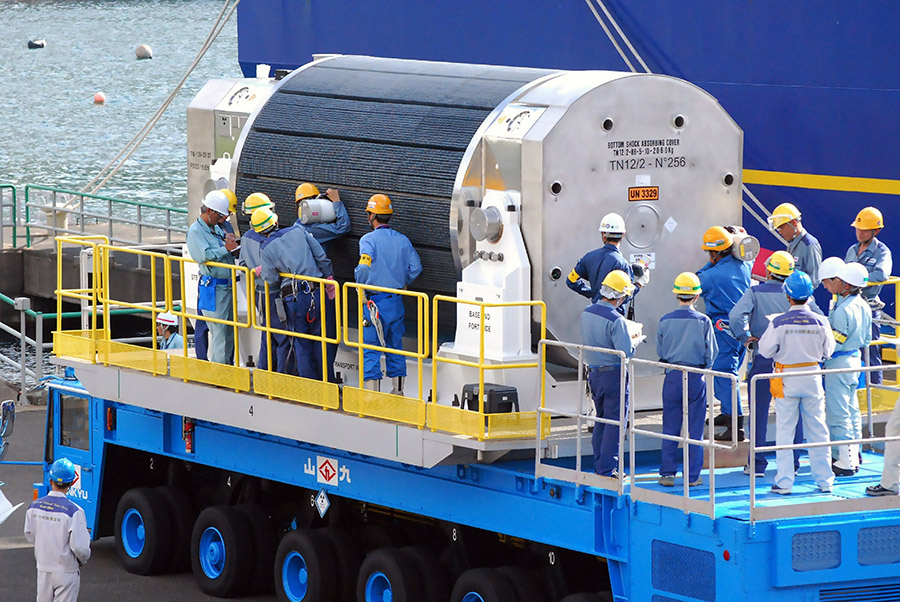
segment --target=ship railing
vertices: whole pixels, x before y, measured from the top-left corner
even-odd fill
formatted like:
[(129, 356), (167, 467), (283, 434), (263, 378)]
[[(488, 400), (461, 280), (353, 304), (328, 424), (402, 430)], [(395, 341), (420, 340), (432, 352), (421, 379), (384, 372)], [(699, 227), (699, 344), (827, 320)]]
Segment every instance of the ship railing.
[[(429, 356), (429, 300), (425, 293), (348, 282), (343, 284), (344, 298), (348, 301), (344, 304), (342, 313), (343, 343), (358, 350), (358, 387), (343, 386), (343, 409), (347, 412), (399, 422), (423, 428), (426, 423), (426, 408), (423, 379), (424, 361)], [(364, 306), (372, 302), (371, 296), (378, 294), (394, 294), (414, 301), (416, 309), (416, 350), (397, 349), (387, 346), (386, 341), (368, 342), (364, 341)], [(365, 388), (365, 363), (364, 358), (366, 350), (414, 358), (417, 365), (417, 392), (414, 398)], [(356, 330), (359, 340), (351, 340), (348, 312), (352, 289), (356, 291), (355, 296), (357, 319)]]
[(4, 249), (8, 243), (13, 247), (17, 246), (18, 219), (17, 190), (15, 186), (7, 184), (0, 184), (0, 249)]
[[(279, 273), (281, 286), (285, 280), (294, 283), (298, 290), (302, 290), (304, 281), (309, 288), (313, 301), (318, 306), (319, 332), (298, 333), (284, 327), (280, 319), (276, 321), (273, 311), (274, 301), (269, 283), (263, 280), (258, 281), (263, 285), (263, 291), (259, 294), (255, 271), (251, 270), (248, 286), (248, 310), (253, 328), (260, 331), (266, 342), (266, 364), (264, 369), (257, 366), (253, 373), (253, 389), (255, 393), (266, 397), (317, 406), (326, 409), (340, 409), (340, 391), (338, 385), (328, 381), (327, 347), (340, 343), (341, 333), (339, 310), (341, 303), (341, 292), (338, 284), (330, 279), (285, 273)], [(321, 359), (321, 380), (297, 376), (276, 371), (276, 337), (287, 337), (290, 345), (294, 345), (293, 339), (308, 340), (318, 344), (318, 349), (310, 347), (311, 354), (318, 354)], [(328, 297), (329, 291), (334, 291), (333, 310), (329, 311)], [(336, 325), (335, 336), (328, 337), (327, 332), (329, 323)], [(280, 298), (281, 290), (275, 289), (274, 296)]]
[[(724, 443), (715, 441), (713, 383), (715, 378), (728, 380), (731, 393), (731, 407), (739, 407), (739, 380), (736, 375), (708, 369), (685, 366), (631, 357), (627, 362), (631, 382), (635, 382), (635, 367), (642, 365), (680, 374), (682, 403), (681, 414), (682, 418), (679, 428), (680, 435), (672, 435), (640, 428), (636, 425), (634, 404), (629, 404), (628, 434), (630, 463), (629, 482), (631, 499), (645, 501), (715, 518), (716, 492), (716, 450), (733, 450), (737, 448), (737, 413), (732, 413), (731, 442)], [(640, 486), (642, 482), (652, 481), (656, 482), (660, 475), (641, 476), (637, 474), (638, 466), (636, 460), (636, 435), (672, 442), (681, 447), (682, 486), (678, 493), (661, 492)], [(689, 437), (689, 374), (698, 374), (703, 377), (706, 397), (705, 412), (710, 426), (707, 437), (699, 439)], [(698, 494), (692, 498), (689, 480), (689, 452), (691, 446), (708, 450), (708, 499), (704, 500), (706, 491), (697, 490)]]
[[(889, 442), (900, 443), (900, 436), (874, 437), (871, 428), (871, 416), (872, 412), (871, 395), (871, 373), (884, 370), (882, 365), (833, 369), (793, 370), (786, 373), (763, 373), (754, 375), (749, 381), (750, 458), (755, 458), (756, 453), (790, 451), (800, 449), (826, 448), (830, 467), (830, 448), (840, 445), (864, 445), (885, 444)], [(820, 378), (828, 374), (865, 373), (866, 391), (870, 429), (868, 437), (836, 441), (828, 440), (824, 442), (755, 446), (756, 426), (755, 416), (756, 410), (756, 388), (758, 384), (767, 385), (766, 381), (776, 378), (788, 379), (807, 376)], [(755, 479), (751, 478), (749, 502), (751, 522), (763, 520), (834, 513), (861, 512), (884, 509), (889, 507), (900, 508), (900, 496), (843, 498), (827, 497), (823, 494), (812, 497), (809, 502), (770, 505), (758, 503)], [(900, 387), (894, 386), (877, 385), (881, 389), (900, 393)], [(802, 421), (802, 411), (798, 409), (798, 421)], [(894, 415), (899, 411), (895, 406)]]
[[(427, 425), (434, 431), (445, 431), (473, 437), (480, 441), (529, 437), (536, 432), (539, 440), (545, 438), (550, 432), (550, 415), (540, 413), (545, 403), (545, 379), (540, 375), (546, 367), (545, 352), (543, 346), (532, 362), (527, 359), (491, 360), (486, 351), (485, 337), (488, 330), (486, 323), (494, 309), (495, 322), (499, 322), (502, 312), (536, 307), (540, 309), (540, 336), (542, 340), (546, 337), (546, 305), (541, 301), (488, 302), (439, 295), (432, 298), (432, 314), (434, 318), (432, 325), (432, 391), (438, 391), (438, 364), (454, 365), (478, 370), (478, 410), (464, 409), (461, 401), (458, 407), (440, 403), (435, 392), (428, 406)], [(486, 406), (485, 373), (499, 370), (523, 370), (535, 373), (535, 382), (539, 382), (540, 393), (537, 411), (488, 412)], [(439, 303), (449, 303), (477, 308), (478, 318), (478, 353), (477, 360), (455, 358), (440, 353), (438, 338), (438, 313)], [(495, 330), (491, 336), (499, 336)]]

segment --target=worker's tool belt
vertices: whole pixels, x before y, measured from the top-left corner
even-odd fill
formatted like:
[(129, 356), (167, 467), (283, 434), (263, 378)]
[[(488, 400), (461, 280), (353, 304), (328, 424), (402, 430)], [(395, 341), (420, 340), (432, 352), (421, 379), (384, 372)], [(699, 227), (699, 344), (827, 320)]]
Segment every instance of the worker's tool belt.
[(588, 369), (589, 373), (594, 372), (600, 373), (605, 372), (615, 371), (619, 371), (621, 367), (611, 366), (589, 366)]
[(395, 293), (379, 292), (375, 292), (369, 291), (367, 294), (367, 298), (378, 301), (390, 298), (399, 296)]
[(281, 293), (281, 297), (287, 299), (295, 296), (299, 294), (311, 294), (316, 288), (316, 284), (305, 280), (298, 280), (292, 279), (282, 283), (280, 291)]
[(216, 296), (215, 292), (216, 286), (222, 286), (230, 288), (232, 283), (231, 279), (214, 278), (209, 276), (201, 275), (198, 282), (198, 309), (202, 311), (216, 311)]
[[(787, 368), (802, 368), (818, 366), (818, 362), (810, 362), (794, 364), (783, 364), (776, 362), (774, 364), (774, 373), (782, 373)], [(770, 392), (773, 397), (784, 398), (783, 378), (772, 378), (770, 381)]]

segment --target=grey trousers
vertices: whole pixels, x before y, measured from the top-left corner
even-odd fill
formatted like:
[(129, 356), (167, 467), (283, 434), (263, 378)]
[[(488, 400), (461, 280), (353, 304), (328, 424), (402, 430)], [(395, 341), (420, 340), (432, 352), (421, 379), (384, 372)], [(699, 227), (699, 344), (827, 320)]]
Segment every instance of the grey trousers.
[(80, 588), (80, 572), (69, 573), (37, 571), (37, 602), (76, 602)]

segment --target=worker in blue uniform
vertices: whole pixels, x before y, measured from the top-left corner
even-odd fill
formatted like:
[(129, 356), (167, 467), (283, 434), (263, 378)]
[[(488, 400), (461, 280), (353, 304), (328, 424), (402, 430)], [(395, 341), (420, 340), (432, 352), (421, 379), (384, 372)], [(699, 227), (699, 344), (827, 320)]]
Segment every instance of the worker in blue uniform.
[[(604, 246), (586, 253), (577, 263), (567, 278), (567, 286), (576, 292), (590, 299), (595, 304), (600, 298), (600, 289), (607, 274), (614, 270), (619, 270), (628, 274), (630, 279), (634, 280), (631, 264), (625, 260), (618, 248), (621, 241), (626, 232), (624, 219), (616, 213), (610, 213), (602, 217), (599, 229)], [(624, 315), (624, 305), (617, 310)]]
[[(261, 264), (260, 253), (262, 244), (265, 240), (264, 236), (258, 232), (253, 223), (252, 216), (257, 209), (266, 208), (274, 211), (274, 205), (268, 196), (262, 193), (257, 192), (247, 196), (241, 207), (244, 214), (250, 221), (250, 227), (245, 233), (241, 240), (241, 246), (239, 258), (241, 264), (254, 271)], [(257, 279), (255, 285), (255, 291), (248, 291), (248, 295), (255, 294), (255, 307), (257, 312), (259, 323), (265, 323), (265, 287), (263, 279)], [(267, 337), (262, 335), (256, 365), (259, 369), (266, 370), (268, 366)]]
[[(373, 230), (361, 237), (359, 245), (360, 260), (353, 274), (357, 283), (395, 289), (403, 289), (415, 280), (423, 271), (419, 256), (406, 236), (390, 228), (388, 224), (393, 213), (390, 197), (383, 194), (375, 194), (369, 199), (366, 209), (367, 220)], [(402, 349), (402, 337), (405, 331), (402, 297), (394, 293), (380, 292), (369, 292), (363, 310), (364, 328), (363, 339), (366, 344), (398, 349)], [(364, 380), (369, 388), (379, 391), (382, 377), (381, 362), (382, 351), (366, 349), (364, 353)], [(403, 380), (407, 374), (405, 358), (401, 355), (385, 353), (386, 375), (392, 379), (392, 394), (403, 395)]]
[[(832, 355), (836, 343), (826, 317), (813, 313), (807, 302), (814, 290), (811, 280), (805, 273), (796, 270), (784, 281), (784, 290), (790, 304), (790, 309), (770, 322), (758, 343), (759, 353), (774, 359), (774, 371), (785, 375), (771, 380), (772, 395), (775, 399), (776, 415), (776, 446), (788, 445), (795, 435), (797, 421), (802, 418), (804, 429), (809, 443), (828, 442), (828, 432), (825, 423), (824, 398), (821, 374), (791, 376), (791, 372), (806, 372), (817, 369), (819, 363)], [(834, 479), (826, 447), (810, 447), (808, 452), (812, 477), (822, 492), (831, 492)], [(770, 492), (783, 495), (791, 494), (796, 471), (791, 450), (778, 450), (776, 454), (777, 473)]]
[[(679, 308), (666, 314), (660, 319), (657, 331), (657, 349), (661, 361), (676, 365), (709, 369), (718, 351), (712, 324), (708, 317), (693, 308), (702, 291), (699, 278), (692, 272), (683, 272), (675, 279), (673, 291), (679, 303)], [(663, 434), (676, 436), (682, 433), (683, 419), (683, 372), (674, 368), (666, 370), (662, 392), (663, 414)], [(703, 374), (687, 372), (687, 389), (688, 437), (695, 440), (702, 439), (704, 421), (707, 405), (705, 378)], [(663, 440), (659, 484), (668, 487), (674, 486), (674, 478), (682, 455), (678, 451), (678, 445), (676, 441)], [(697, 486), (703, 483), (700, 473), (703, 462), (702, 446), (690, 445), (688, 468), (682, 468), (682, 475), (686, 475), (690, 486)]]
[(183, 337), (178, 332), (178, 318), (174, 315), (168, 312), (162, 312), (157, 315), (156, 321), (157, 327), (157, 333), (159, 337), (158, 349), (164, 351), (172, 351), (184, 349)]
[[(632, 356), (639, 341), (633, 340), (628, 333), (625, 319), (617, 310), (635, 290), (630, 275), (623, 270), (612, 270), (604, 279), (600, 287), (600, 299), (586, 308), (582, 314), (582, 327), (583, 345), (621, 351), (628, 357)], [(613, 354), (590, 350), (586, 350), (584, 355), (588, 368), (588, 378), (597, 418), (619, 421), (622, 398), (620, 356)], [(597, 422), (594, 426), (592, 438), (594, 469), (597, 474), (618, 478), (618, 456), (619, 426)], [(626, 374), (624, 400), (626, 414), (629, 395), (628, 383)]]
[[(219, 190), (208, 192), (204, 198), (200, 216), (190, 227), (187, 234), (187, 245), (191, 258), (199, 264), (198, 301), (198, 314), (208, 317), (223, 320), (233, 320), (232, 273), (228, 268), (208, 266), (212, 262), (234, 265), (235, 261), (232, 253), (238, 247), (233, 234), (226, 234), (219, 224), (227, 218), (230, 210), (228, 197)], [(232, 325), (209, 322), (210, 342), (208, 359), (214, 363), (232, 364), (234, 360), (234, 342)]]
[[(199, 319), (195, 319), (194, 332), (194, 340), (195, 354), (198, 359), (208, 360), (209, 333), (208, 324), (205, 320)], [(221, 192), (225, 195), (229, 202), (229, 211), (232, 215), (237, 209), (237, 199), (235, 193), (229, 189), (221, 189)], [(234, 235), (234, 229), (228, 216), (222, 216), (219, 222), (219, 225), (227, 236), (229, 234)]]
[[(837, 298), (828, 317), (836, 343), (835, 351), (824, 363), (825, 369), (859, 368), (861, 364), (860, 349), (870, 345), (872, 315), (870, 307), (861, 297), (860, 293), (868, 281), (868, 273), (865, 267), (858, 263), (843, 264), (839, 258), (829, 258), (822, 266), (823, 286)], [(826, 423), (831, 441), (858, 439), (862, 437), (861, 416), (856, 394), (860, 372), (824, 374)], [(832, 469), (836, 476), (851, 476), (857, 472), (859, 464), (859, 445), (849, 445), (832, 446)]]
[[(706, 313), (715, 326), (718, 320), (727, 320), (730, 311), (750, 286), (750, 266), (732, 254), (733, 236), (727, 229), (715, 225), (704, 233), (702, 247), (708, 253), (709, 262), (696, 272), (701, 284)], [(745, 355), (746, 348), (728, 332), (716, 326), (715, 331), (718, 352), (713, 365), (714, 370), (736, 375)], [(729, 379), (719, 377), (714, 379), (714, 396), (720, 402), (721, 413), (715, 420), (714, 426), (726, 426), (725, 432), (716, 434), (716, 440), (731, 440), (734, 435), (731, 431), (732, 417), (732, 385)], [(738, 402), (737, 413), (737, 441), (744, 440), (742, 410)]]
[[(788, 311), (790, 307), (784, 289), (784, 282), (795, 270), (794, 258), (787, 251), (775, 251), (766, 262), (767, 278), (766, 282), (750, 287), (741, 297), (729, 314), (729, 326), (736, 339), (746, 348), (753, 349), (770, 323), (770, 318)], [(769, 412), (772, 398), (769, 380), (757, 380), (754, 411), (755, 419), (755, 447), (766, 446)], [(751, 383), (754, 375), (772, 373), (774, 366), (773, 359), (757, 351), (752, 356), (746, 382)], [(764, 478), (768, 462), (762, 453), (755, 453), (755, 459), (749, 457), (743, 474)], [(798, 421), (793, 443), (803, 442), (802, 422)], [(794, 468), (798, 470), (801, 450), (794, 450)], [(809, 302), (814, 305), (812, 298)]]
[(810, 278), (815, 288), (820, 284), (819, 270), (822, 262), (822, 251), (821, 246), (817, 239), (805, 230), (801, 221), (801, 213), (796, 206), (790, 203), (783, 203), (776, 207), (768, 219), (768, 223), (771, 229), (777, 232), (788, 244), (787, 251), (793, 256), (795, 269), (805, 272)]
[[(884, 282), (892, 273), (892, 258), (890, 249), (876, 237), (884, 227), (883, 217), (880, 211), (873, 207), (866, 207), (860, 211), (851, 226), (855, 228), (857, 243), (849, 248), (845, 257), (845, 263), (860, 263), (868, 270), (868, 282)], [(885, 304), (878, 297), (883, 285), (868, 285), (861, 293), (863, 300), (867, 302), (872, 312), (873, 320), (880, 319)], [(875, 367), (882, 364), (880, 346), (868, 347), (870, 364)], [(883, 379), (881, 371), (874, 371), (870, 373), (871, 384), (881, 384)], [(879, 340), (880, 326), (873, 321), (872, 328), (872, 341)], [(860, 350), (865, 360), (865, 349)]]
[[(267, 238), (261, 246), (261, 276), (274, 292), (273, 309), (278, 322), (273, 319), (273, 327), (283, 323), (285, 329), (295, 333), (319, 335), (320, 331), (318, 284), (307, 280), (281, 277), (280, 273), (321, 278), (333, 278), (332, 265), (321, 246), (309, 232), (296, 225), (276, 231), (277, 216), (270, 209), (258, 209), (251, 218)], [(320, 351), (314, 348), (312, 339), (287, 335), (273, 335), (273, 343), (276, 347), (277, 357), (277, 371), (302, 377), (320, 379), (322, 375), (322, 357)]]
[[(349, 214), (336, 189), (328, 188), (323, 198), (316, 186), (310, 183), (301, 183), (295, 191), (295, 200), (298, 212), (297, 224), (307, 229), (321, 245), (328, 255), (331, 251), (331, 242), (350, 233), (351, 226)], [(325, 306), (323, 313), (325, 324), (326, 337), (336, 338), (338, 317), (336, 313), (334, 297), (326, 297)], [(327, 348), (327, 361), (328, 377), (330, 382), (337, 382), (334, 367), (334, 363), (338, 348), (338, 344), (328, 343)], [(314, 200), (330, 202), (334, 218), (322, 217), (324, 212), (310, 209)]]

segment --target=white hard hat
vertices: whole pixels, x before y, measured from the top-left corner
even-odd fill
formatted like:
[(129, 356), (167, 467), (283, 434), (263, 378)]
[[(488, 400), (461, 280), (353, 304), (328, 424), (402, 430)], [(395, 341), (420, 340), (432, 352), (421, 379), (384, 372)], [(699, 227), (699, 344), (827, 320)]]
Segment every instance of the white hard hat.
[(158, 314), (156, 319), (157, 323), (166, 326), (177, 327), (178, 323), (178, 318), (174, 315), (168, 312), (163, 312)]
[(827, 257), (821, 264), (818, 275), (821, 280), (831, 278), (840, 277), (844, 270), (845, 264), (843, 260), (838, 257)]
[(203, 200), (203, 205), (212, 210), (223, 215), (228, 215), (230, 212), (230, 203), (228, 198), (221, 190), (215, 190), (208, 193)]
[(626, 231), (624, 219), (617, 213), (610, 213), (603, 216), (598, 232), (610, 234), (625, 234)]
[(842, 280), (851, 286), (857, 288), (863, 288), (867, 286), (869, 278), (868, 270), (860, 263), (847, 263), (839, 277)]

